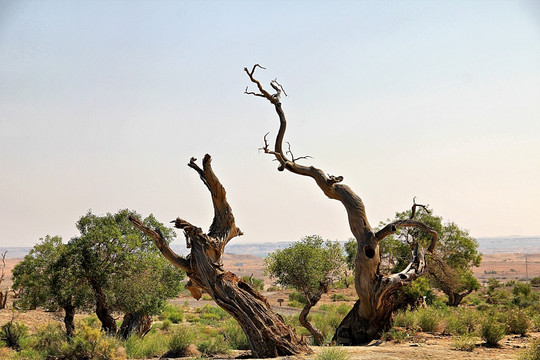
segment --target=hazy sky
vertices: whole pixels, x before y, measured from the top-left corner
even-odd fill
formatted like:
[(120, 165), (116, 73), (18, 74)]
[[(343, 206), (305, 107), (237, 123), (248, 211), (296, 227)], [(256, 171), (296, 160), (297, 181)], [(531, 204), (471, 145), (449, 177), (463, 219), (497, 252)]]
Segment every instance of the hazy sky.
[(411, 206), (413, 196), (477, 236), (540, 235), (540, 6), (534, 1), (74, 1), (0, 1), (0, 246), (29, 246), (47, 234), (70, 238), (78, 234), (74, 224), (89, 208), (98, 215), (128, 207), (144, 215), (152, 213), (163, 223), (180, 216), (206, 229), (212, 220), (211, 198), (195, 172), (186, 166), (191, 156), (213, 155), (213, 167), (225, 186), (239, 226), (246, 234), (236, 242), (289, 241), (314, 233), (333, 240), (345, 240), (351, 236), (342, 204), (326, 198), (311, 179), (277, 171), (271, 157), (259, 152), (265, 132), (276, 133), (279, 124), (272, 105), (263, 99), (242, 94), (249, 82), (242, 68), (259, 62), (268, 69), (255, 74), (266, 82), (277, 77), (289, 95), (282, 102), (289, 121), (287, 137), (296, 155), (312, 155), (310, 163), (333, 175), (341, 175), (364, 201), (372, 226)]

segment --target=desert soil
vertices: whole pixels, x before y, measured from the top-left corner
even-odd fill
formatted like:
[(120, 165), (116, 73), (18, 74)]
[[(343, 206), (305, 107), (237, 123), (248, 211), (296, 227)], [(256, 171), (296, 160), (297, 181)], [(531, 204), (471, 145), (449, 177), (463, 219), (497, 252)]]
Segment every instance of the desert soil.
[[(351, 359), (397, 359), (401, 360), (420, 359), (446, 360), (451, 359), (515, 359), (531, 339), (540, 337), (540, 333), (532, 333), (527, 337), (521, 337), (513, 335), (506, 336), (498, 348), (484, 347), (479, 339), (472, 352), (460, 351), (452, 349), (452, 338), (448, 336), (442, 336), (437, 334), (419, 333), (416, 337), (402, 343), (379, 341), (360, 347), (343, 347), (344, 351), (351, 355)], [(496, 254), (485, 256), (481, 267), (475, 270), (475, 274), (481, 279), (495, 277), (502, 281), (525, 278), (528, 273), (529, 278), (540, 276), (540, 254), (532, 254), (528, 256), (526, 272), (524, 256), (520, 254)], [(240, 276), (253, 276), (265, 280), (266, 287), (271, 286), (271, 279), (263, 275), (263, 259), (248, 255), (225, 255), (224, 260), (224, 268)], [(22, 312), (14, 312), (8, 309), (1, 309), (0, 314), (0, 326), (11, 320), (24, 322), (32, 332), (47, 322), (62, 322), (63, 316), (62, 312), (51, 313), (38, 310)], [(276, 311), (284, 315), (298, 314), (299, 309), (286, 306), (288, 295), (287, 291), (265, 292), (270, 303)], [(207, 303), (214, 305), (213, 301), (202, 300), (196, 301), (185, 294), (171, 301), (182, 304), (186, 303), (193, 307), (200, 307)], [(323, 296), (321, 303), (332, 303), (331, 296), (333, 292), (344, 293), (350, 300), (346, 303), (353, 305), (355, 297), (354, 288), (342, 290), (335, 290)], [(6, 275), (0, 288), (4, 289), (11, 285), (11, 269), (21, 259), (6, 259)], [(300, 358), (311, 359), (326, 348), (322, 347), (312, 347), (314, 353)], [(236, 352), (232, 356), (244, 356), (245, 352)], [(284, 303), (280, 306), (278, 299), (285, 299)]]

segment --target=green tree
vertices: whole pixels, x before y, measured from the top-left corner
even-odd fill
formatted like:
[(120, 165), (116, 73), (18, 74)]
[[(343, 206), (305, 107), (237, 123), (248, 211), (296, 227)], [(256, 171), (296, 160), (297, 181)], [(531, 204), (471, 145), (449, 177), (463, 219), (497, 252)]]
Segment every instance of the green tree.
[(313, 336), (316, 343), (320, 344), (324, 341), (322, 333), (306, 319), (310, 310), (319, 301), (323, 293), (327, 292), (328, 286), (339, 277), (346, 265), (341, 246), (338, 242), (323, 241), (319, 235), (311, 235), (303, 238), (286, 249), (279, 249), (269, 255), (265, 260), (266, 272), (280, 285), (293, 287), (305, 296), (306, 304), (299, 317), (300, 322)]
[(67, 336), (72, 337), (74, 330), (74, 316), (77, 308), (89, 309), (91, 301), (91, 292), (86, 282), (81, 282), (77, 275), (78, 271), (77, 264), (72, 261), (72, 247), (62, 243), (62, 238), (58, 236), (52, 237), (48, 235), (44, 238), (41, 238), (39, 243), (33, 247), (25, 258), (14, 267), (13, 271), (14, 289), (22, 289), (21, 296), (18, 302), (18, 306), (29, 309), (33, 309), (40, 306), (50, 309), (61, 307), (65, 313), (64, 322)]
[[(150, 238), (135, 229), (127, 218), (134, 213), (124, 208), (115, 214), (108, 213), (103, 216), (97, 216), (90, 211), (79, 220), (76, 225), (81, 235), (72, 239), (68, 244), (74, 248), (73, 261), (80, 265), (80, 277), (85, 280), (93, 291), (96, 307), (96, 313), (105, 331), (111, 333), (117, 333), (116, 322), (112, 315), (113, 310), (124, 313), (124, 318), (119, 333), (125, 338), (134, 330), (142, 334), (150, 329), (152, 315), (159, 313), (165, 304), (167, 298), (173, 297), (179, 293), (185, 273), (165, 260)], [(171, 241), (175, 234), (173, 230), (167, 228), (151, 215), (144, 219), (144, 224), (158, 230), (167, 241)]]
[[(427, 273), (433, 285), (445, 293), (448, 297), (448, 306), (458, 306), (463, 298), (479, 288), (480, 284), (473, 275), (472, 268), (480, 265), (483, 256), (478, 252), (478, 242), (466, 231), (453, 222), (443, 223), (443, 218), (426, 211), (418, 211), (415, 218), (436, 230), (439, 235), (439, 239), (436, 250), (427, 259)], [(388, 254), (387, 264), (393, 265), (397, 271), (408, 262), (407, 258), (411, 252), (406, 240), (411, 236), (427, 244), (431, 240), (429, 236), (417, 229), (409, 229), (385, 240), (389, 241), (386, 245), (389, 250), (385, 250)], [(397, 220), (409, 218), (411, 214), (410, 210), (395, 214)], [(403, 236), (406, 241), (399, 241), (396, 236)], [(398, 242), (403, 245), (397, 245)]]

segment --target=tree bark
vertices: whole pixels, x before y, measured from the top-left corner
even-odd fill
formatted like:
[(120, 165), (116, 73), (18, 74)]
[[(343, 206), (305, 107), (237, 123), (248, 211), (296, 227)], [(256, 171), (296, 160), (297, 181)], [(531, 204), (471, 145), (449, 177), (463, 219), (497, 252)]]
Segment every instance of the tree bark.
[(312, 307), (316, 305), (320, 299), (323, 293), (319, 293), (310, 297), (308, 296), (306, 297), (307, 303), (301, 312), (299, 316), (299, 320), (300, 324), (306, 328), (310, 332), (314, 339), (316, 345), (321, 345), (324, 341), (324, 337), (320, 330), (314, 326), (311, 322), (308, 321), (307, 317)]
[(66, 330), (66, 335), (69, 340), (73, 337), (75, 328), (74, 320), (75, 312), (75, 306), (74, 306), (70, 303), (62, 306), (64, 310), (65, 314), (64, 319), (64, 323)]
[(152, 325), (152, 317), (149, 315), (144, 315), (138, 314), (128, 313), (124, 315), (123, 321), (118, 332), (118, 333), (123, 339), (127, 339), (130, 335), (134, 333), (142, 337), (147, 334), (150, 330)]
[(102, 324), (102, 330), (109, 334), (114, 335), (117, 331), (116, 321), (112, 316), (106, 302), (106, 295), (101, 287), (91, 281), (91, 286), (94, 292), (96, 303), (96, 314), (98, 318)]
[[(410, 219), (397, 221), (386, 226), (376, 233), (372, 229), (367, 218), (364, 204), (360, 197), (348, 186), (341, 184), (343, 177), (328, 175), (323, 171), (312, 166), (299, 165), (296, 161), (307, 157), (295, 158), (290, 149), (284, 154), (283, 147), (283, 141), (287, 122), (280, 100), (281, 95), (285, 93), (282, 86), (274, 79), (270, 84), (276, 93), (272, 94), (265, 90), (259, 81), (254, 78), (254, 72), (260, 65), (256, 64), (251, 70), (243, 68), (251, 82), (255, 84), (258, 92), (245, 91), (245, 93), (265, 98), (273, 105), (278, 116), (280, 125), (273, 149), (271, 151), (265, 135), (263, 149), (265, 153), (273, 155), (279, 163), (278, 171), (287, 170), (295, 174), (312, 178), (327, 197), (341, 202), (346, 210), (351, 231), (357, 241), (358, 249), (355, 264), (355, 288), (359, 298), (354, 307), (339, 326), (334, 337), (336, 343), (344, 345), (352, 345), (363, 344), (379, 337), (382, 331), (386, 330), (391, 324), (393, 305), (393, 293), (402, 286), (410, 283), (425, 272), (424, 251), (415, 246), (412, 255), (411, 263), (405, 270), (397, 274), (385, 275), (380, 273), (379, 241), (396, 232), (399, 227), (418, 227), (430, 233), (433, 239), (428, 248), (429, 253), (434, 249), (437, 239), (437, 233), (423, 223)], [(417, 205), (413, 205), (413, 214), (416, 209)]]
[(130, 217), (130, 221), (139, 229), (151, 237), (162, 253), (172, 264), (184, 270), (190, 279), (186, 287), (196, 299), (200, 298), (203, 290), (211, 296), (217, 304), (235, 318), (246, 334), (253, 357), (263, 358), (296, 355), (310, 352), (309, 348), (290, 326), (286, 325), (282, 317), (273, 311), (265, 298), (248, 284), (229, 271), (224, 271), (221, 259), (226, 245), (233, 237), (243, 234), (236, 225), (232, 210), (226, 199), (226, 192), (211, 168), (211, 156), (205, 155), (202, 169), (195, 163), (196, 159), (191, 159), (189, 166), (196, 171), (211, 193), (214, 210), (214, 218), (207, 235), (201, 229), (180, 218), (174, 221), (176, 227), (183, 230), (186, 237), (187, 245), (192, 251), (185, 259), (172, 251), (159, 231), (148, 228), (138, 218)]

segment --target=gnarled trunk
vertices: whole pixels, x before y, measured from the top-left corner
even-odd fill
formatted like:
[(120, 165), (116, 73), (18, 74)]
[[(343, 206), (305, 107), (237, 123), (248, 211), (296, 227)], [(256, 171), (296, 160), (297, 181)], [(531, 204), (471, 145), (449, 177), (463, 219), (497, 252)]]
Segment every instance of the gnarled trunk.
[(244, 68), (249, 78), (257, 87), (258, 91), (246, 93), (267, 99), (274, 107), (279, 118), (280, 126), (272, 151), (265, 135), (263, 152), (273, 155), (279, 163), (278, 171), (287, 170), (295, 174), (312, 178), (327, 197), (341, 202), (346, 210), (351, 231), (357, 241), (358, 248), (355, 266), (355, 287), (359, 298), (356, 304), (337, 329), (334, 339), (338, 344), (347, 345), (363, 344), (379, 337), (380, 333), (390, 326), (393, 308), (393, 294), (400, 287), (411, 282), (424, 272), (424, 251), (415, 246), (413, 251), (411, 263), (405, 270), (398, 274), (384, 275), (380, 273), (380, 265), (379, 242), (386, 237), (394, 233), (401, 227), (417, 227), (429, 232), (434, 237), (428, 249), (430, 253), (436, 245), (437, 233), (426, 225), (413, 219), (417, 204), (413, 205), (413, 215), (410, 219), (397, 221), (386, 226), (376, 233), (372, 230), (367, 218), (364, 205), (360, 197), (348, 186), (341, 184), (343, 177), (327, 175), (324, 171), (312, 166), (305, 166), (298, 164), (296, 160), (308, 158), (304, 157), (295, 158), (290, 150), (283, 152), (283, 142), (287, 122), (280, 100), (281, 95), (285, 93), (282, 86), (274, 79), (270, 84), (276, 93), (272, 94), (265, 90), (259, 81), (254, 78), (254, 72), (260, 65), (256, 64), (251, 70)]
[(307, 303), (301, 312), (299, 316), (299, 320), (300, 324), (306, 328), (310, 332), (314, 339), (316, 345), (321, 345), (324, 341), (324, 337), (321, 331), (317, 328), (309, 321), (308, 321), (307, 317), (312, 307), (316, 305), (322, 296), (322, 292), (314, 295), (310, 297), (308, 296), (306, 297)]
[(118, 332), (118, 335), (122, 337), (123, 339), (127, 339), (131, 334), (136, 334), (142, 337), (148, 333), (151, 329), (153, 321), (151, 315), (128, 313), (124, 315), (122, 323)]
[(237, 320), (247, 337), (253, 356), (260, 358), (294, 355), (311, 352), (309, 348), (290, 326), (286, 325), (282, 317), (273, 311), (265, 298), (248, 284), (232, 273), (224, 270), (221, 259), (226, 245), (233, 237), (243, 234), (236, 226), (232, 211), (226, 199), (226, 192), (211, 168), (211, 156), (205, 155), (202, 169), (195, 163), (196, 159), (191, 159), (189, 166), (198, 172), (202, 181), (210, 191), (214, 208), (214, 220), (207, 235), (201, 229), (178, 217), (174, 222), (176, 227), (182, 229), (186, 236), (187, 246), (192, 251), (185, 259), (171, 250), (159, 231), (148, 228), (138, 218), (130, 217), (130, 221), (139, 229), (151, 237), (165, 257), (174, 265), (184, 270), (190, 279), (186, 287), (196, 299), (200, 298), (203, 290), (211, 296), (217, 304)]
[(93, 283), (91, 285), (94, 292), (96, 303), (96, 309), (95, 311), (98, 318), (102, 324), (102, 330), (109, 334), (115, 335), (117, 331), (116, 321), (112, 316), (106, 302), (106, 295), (101, 287)]

